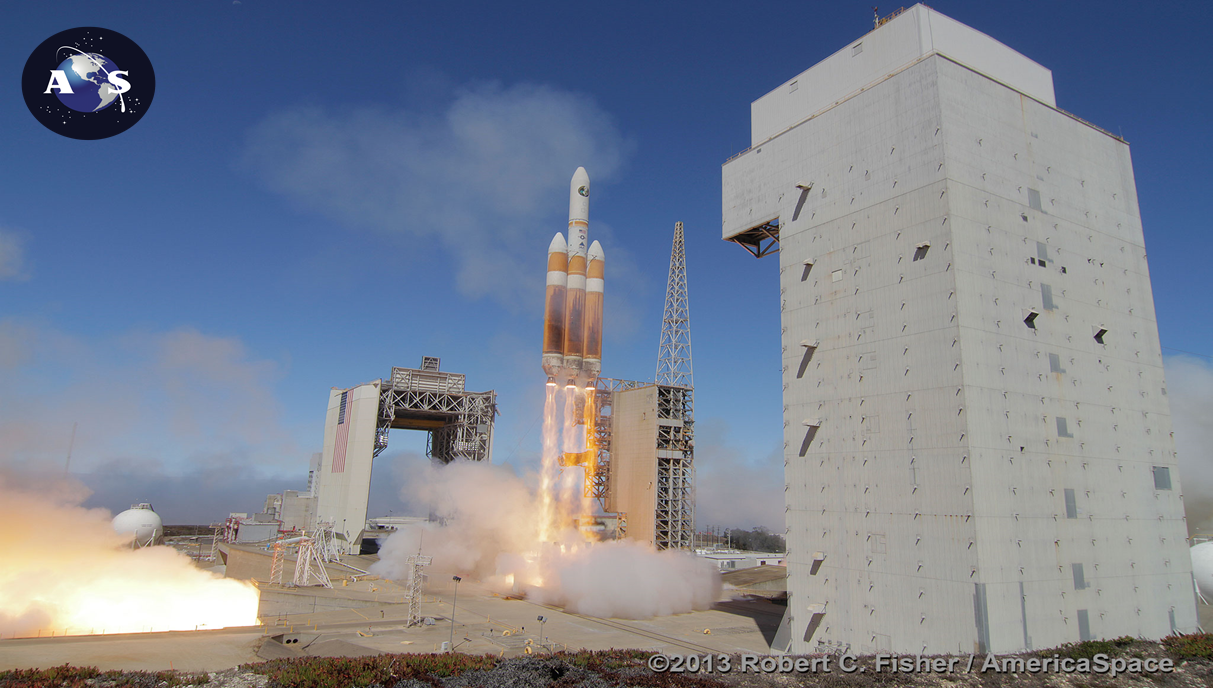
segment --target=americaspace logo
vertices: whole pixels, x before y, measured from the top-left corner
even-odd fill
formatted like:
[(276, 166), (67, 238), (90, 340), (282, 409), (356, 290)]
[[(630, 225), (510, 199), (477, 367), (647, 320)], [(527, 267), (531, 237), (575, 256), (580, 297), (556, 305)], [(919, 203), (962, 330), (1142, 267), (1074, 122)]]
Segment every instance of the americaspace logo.
[(30, 55), (22, 74), (22, 90), (27, 107), (37, 120), (53, 132), (72, 139), (95, 140), (115, 136), (134, 126), (147, 112), (155, 93), (155, 76), (149, 58), (138, 45), (122, 34), (98, 27), (81, 27), (58, 33), (41, 43)]

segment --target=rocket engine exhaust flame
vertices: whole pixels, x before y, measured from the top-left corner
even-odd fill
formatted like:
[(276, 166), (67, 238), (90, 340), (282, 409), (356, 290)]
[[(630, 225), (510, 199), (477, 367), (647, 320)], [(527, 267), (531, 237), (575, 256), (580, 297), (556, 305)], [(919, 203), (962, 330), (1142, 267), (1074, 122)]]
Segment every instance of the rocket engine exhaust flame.
[(0, 637), (48, 635), (146, 632), (253, 625), (257, 624), (258, 592), (250, 583), (222, 578), (197, 568), (187, 556), (165, 546), (131, 550), (129, 538), (113, 532), (109, 513), (103, 510), (82, 508), (74, 502), (57, 499), (50, 495), (9, 488), (0, 474), (0, 566)]

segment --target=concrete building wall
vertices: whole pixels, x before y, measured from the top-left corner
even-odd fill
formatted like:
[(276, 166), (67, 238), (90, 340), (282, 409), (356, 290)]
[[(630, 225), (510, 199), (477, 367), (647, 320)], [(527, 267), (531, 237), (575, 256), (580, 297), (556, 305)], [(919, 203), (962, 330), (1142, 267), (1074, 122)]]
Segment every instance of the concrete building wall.
[[(1195, 628), (1196, 621), (1161, 361), (1127, 144), (1052, 107), (1033, 84), (1034, 99), (942, 55), (932, 53), (862, 91), (864, 76), (840, 70), (837, 79), (857, 78), (847, 99), (726, 163), (723, 176), (723, 233), (726, 238), (772, 219), (779, 223), (783, 346), (791, 652), (838, 647), (861, 651), (938, 652), (1007, 651), (1124, 634), (1152, 637)], [(954, 38), (974, 64), (1008, 49), (975, 31), (956, 29)], [(864, 51), (897, 53), (905, 16), (864, 37)], [(1155, 490), (1154, 466), (1169, 470), (1171, 490)], [(918, 6), (906, 13), (919, 24), (937, 14)], [(1094, 340), (1092, 327), (1109, 329), (1102, 345)], [(1035, 309), (1034, 329), (1023, 321)]]
[(314, 527), (316, 500), (312, 495), (293, 490), (285, 490), (282, 495), (280, 517), (283, 523), (283, 530), (306, 530)]
[(1050, 71), (997, 41), (922, 5), (916, 5), (881, 27), (858, 39), (825, 60), (788, 81), (752, 104), (752, 145), (757, 145), (805, 119), (882, 80), (899, 70), (928, 55), (941, 54), (1050, 105), (1055, 105), (1052, 77)]
[[(326, 419), (323, 454), (316, 478), (316, 522), (332, 522), (339, 543), (344, 543), (348, 549), (363, 530), (366, 523), (375, 434), (379, 401), (379, 380), (346, 390), (335, 389), (331, 391)], [(346, 416), (341, 415), (342, 396), (346, 396)], [(340, 443), (344, 443), (344, 460), (338, 450)]]
[(656, 533), (657, 429), (657, 386), (646, 386), (630, 390), (615, 392), (612, 404), (612, 425), (609, 511), (627, 513), (627, 538), (643, 542), (654, 543)]
[[(938, 67), (948, 174), (948, 202), (953, 229), (966, 406), (981, 412), (969, 414), (968, 444), (973, 462), (979, 562), (989, 604), (993, 646), (1013, 646), (1017, 641), (1035, 647), (1066, 641), (1081, 614), (1087, 617), (1090, 637), (1122, 635), (1157, 637), (1196, 626), (1174, 447), (1142, 230), (1128, 145), (1119, 139), (945, 60)], [(1155, 466), (1168, 470), (1171, 489), (1155, 490)], [(1038, 627), (1037, 618), (1061, 618), (1072, 628)], [(1038, 312), (1032, 328), (1022, 321), (1025, 310)], [(1107, 328), (1102, 345), (1093, 335)]]

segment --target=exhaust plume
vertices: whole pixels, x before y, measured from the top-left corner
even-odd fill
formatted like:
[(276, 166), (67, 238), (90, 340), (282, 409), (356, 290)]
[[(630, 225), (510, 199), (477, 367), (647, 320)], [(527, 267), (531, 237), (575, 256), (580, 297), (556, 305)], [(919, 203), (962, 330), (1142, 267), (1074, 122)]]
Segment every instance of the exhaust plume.
[(132, 550), (130, 539), (113, 532), (109, 511), (78, 506), (88, 491), (70, 482), (31, 485), (23, 476), (8, 477), (0, 472), (0, 591), (0, 637), (183, 630), (257, 624), (258, 593), (250, 584), (221, 578), (196, 567), (188, 557), (167, 546)]

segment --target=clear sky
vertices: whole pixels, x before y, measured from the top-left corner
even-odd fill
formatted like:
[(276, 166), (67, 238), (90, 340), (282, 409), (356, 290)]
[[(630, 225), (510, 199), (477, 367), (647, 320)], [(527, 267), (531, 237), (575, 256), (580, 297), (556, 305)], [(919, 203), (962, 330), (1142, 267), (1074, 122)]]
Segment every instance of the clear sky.
[[(0, 465), (62, 471), (74, 422), (78, 424), (70, 470), (97, 492), (89, 503), (115, 510), (150, 499), (168, 523), (205, 522), (259, 508), (266, 492), (305, 487), (308, 459), (321, 443), (327, 391), (384, 377), (392, 366), (417, 367), (423, 355), (440, 356), (444, 370), (466, 373), (469, 389), (496, 389), (500, 405), (494, 456), (524, 474), (536, 468), (544, 377), (539, 366), (545, 247), (566, 222), (568, 180), (579, 164), (592, 176), (591, 234), (607, 252), (604, 376), (647, 380), (654, 374), (673, 223), (685, 222), (698, 424), (699, 524), (782, 527), (782, 436), (777, 258), (756, 259), (720, 238), (720, 164), (749, 145), (749, 103), (863, 34), (872, 26), (871, 2), (343, 3), (201, 0), (185, 3), (14, 3), (0, 28)], [(1209, 401), (1213, 235), (1210, 228), (1213, 3), (985, 2), (939, 0), (931, 5), (1052, 69), (1059, 106), (1131, 142), (1164, 354), (1182, 357), (1192, 394)], [(50, 35), (75, 26), (100, 26), (123, 33), (144, 48), (156, 70), (157, 90), (149, 113), (130, 131), (102, 142), (63, 139), (35, 122), (19, 93), (19, 76), (31, 50)], [(404, 509), (393, 495), (424, 448), (424, 436), (397, 430), (376, 466), (373, 512)], [(1208, 416), (1198, 414), (1196, 433), (1210, 437)]]

